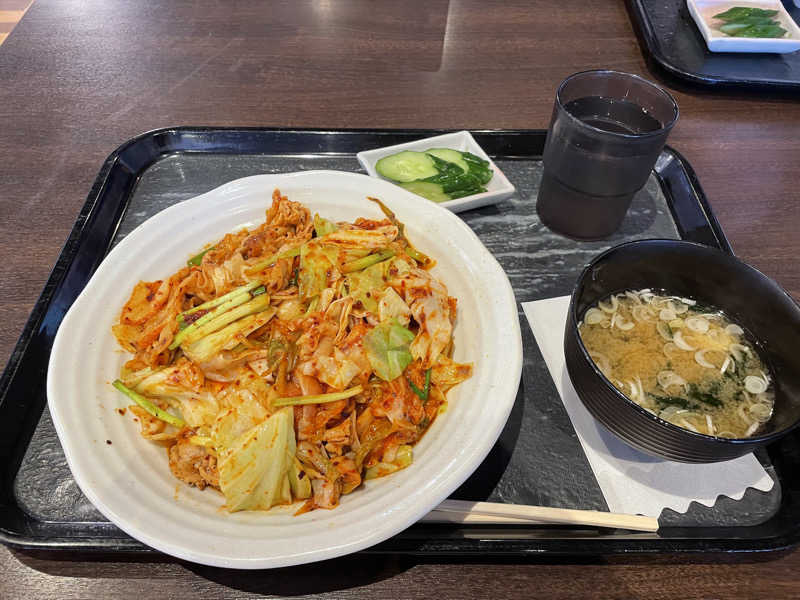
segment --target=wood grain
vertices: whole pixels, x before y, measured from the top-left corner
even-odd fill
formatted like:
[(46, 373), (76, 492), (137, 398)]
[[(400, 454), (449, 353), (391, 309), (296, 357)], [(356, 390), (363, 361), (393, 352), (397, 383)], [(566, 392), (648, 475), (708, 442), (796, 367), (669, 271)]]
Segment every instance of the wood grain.
[(33, 0), (0, 0), (0, 11), (20, 11), (24, 12), (31, 4)]
[(267, 597), (334, 598), (340, 599), (379, 598), (456, 600), (493, 597), (528, 600), (539, 597), (557, 600), (572, 598), (617, 599), (645, 598), (649, 600), (702, 598), (729, 599), (767, 598), (774, 599), (798, 597), (797, 568), (800, 562), (798, 553), (774, 557), (769, 560), (736, 560), (723, 556), (712, 556), (690, 562), (670, 557), (622, 563), (606, 563), (565, 565), (538, 561), (492, 562), (477, 560), (462, 562), (428, 562), (399, 557), (347, 557), (314, 565), (265, 571), (240, 572), (199, 566), (177, 561), (101, 561), (85, 556), (53, 558), (12, 551), (0, 546), (0, 596), (22, 600), (37, 598), (190, 598), (194, 600)]
[[(121, 0), (37, 0), (0, 49), (0, 291), (0, 364), (6, 362), (104, 158), (119, 144), (142, 131), (173, 125), (215, 125), (321, 127), (546, 128), (556, 86), (567, 74), (604, 66), (649, 76), (622, 2), (583, 2), (443, 0), (378, 3), (361, 0), (273, 1), (154, 0), (146, 4)], [(242, 574), (171, 562), (99, 562), (93, 557), (27, 555), (0, 548), (0, 598), (133, 596), (214, 598), (271, 595), (358, 597), (410, 597), (529, 596), (533, 589), (552, 597), (796, 597), (800, 557), (797, 553), (764, 562), (749, 562), (747, 557), (726, 565), (692, 563), (584, 565), (419, 563), (396, 559), (345, 559), (302, 569)], [(800, 297), (797, 166), (800, 162), (800, 104), (791, 99), (748, 94), (728, 95), (679, 89), (669, 85), (681, 108), (681, 118), (669, 140), (694, 166), (714, 209), (737, 253)], [(3, 0), (0, 10), (18, 10)]]
[(30, 0), (0, 0), (0, 46), (2, 44), (19, 21), (20, 21), (30, 4)]
[(0, 10), (0, 23), (12, 23), (16, 24), (22, 17), (25, 11), (22, 10)]

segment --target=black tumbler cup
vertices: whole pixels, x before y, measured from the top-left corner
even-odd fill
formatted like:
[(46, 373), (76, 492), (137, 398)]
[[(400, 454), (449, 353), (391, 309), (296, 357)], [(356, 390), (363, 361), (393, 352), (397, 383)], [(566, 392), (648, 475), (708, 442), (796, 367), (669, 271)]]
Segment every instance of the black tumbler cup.
[(635, 193), (645, 185), (650, 173), (679, 114), (676, 102), (666, 91), (639, 76), (608, 70), (579, 72), (566, 79), (558, 88), (543, 157), (544, 171), (537, 199), (537, 210), (543, 223), (553, 230), (578, 239), (599, 239), (609, 236), (620, 226)]

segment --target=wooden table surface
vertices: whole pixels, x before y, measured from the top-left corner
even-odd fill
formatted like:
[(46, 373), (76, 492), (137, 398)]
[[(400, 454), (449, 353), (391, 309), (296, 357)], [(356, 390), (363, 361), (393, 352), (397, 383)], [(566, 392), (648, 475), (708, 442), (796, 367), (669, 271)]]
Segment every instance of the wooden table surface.
[[(0, 365), (6, 362), (104, 158), (119, 144), (140, 132), (170, 125), (269, 126), (335, 128), (546, 128), (556, 86), (568, 73), (605, 66), (655, 77), (647, 68), (622, 2), (537, 1), (435, 0), (390, 3), (349, 0), (216, 2), (211, 0), (131, 2), (124, 0), (37, 0), (0, 49)], [(419, 561), (403, 558), (346, 558), (313, 566), (255, 573), (236, 573), (161, 558), (131, 561), (27, 553), (0, 548), (0, 598), (74, 598), (126, 596), (215, 598), (260, 595), (405, 598), (435, 596), (442, 599), (492, 595), (526, 597), (537, 591), (550, 597), (798, 597), (799, 552), (757, 557), (664, 558), (590, 565), (544, 564), (534, 561)], [(681, 118), (668, 141), (690, 160), (735, 251), (800, 297), (797, 166), (800, 162), (800, 104), (790, 99), (681, 90), (666, 82), (680, 104)]]

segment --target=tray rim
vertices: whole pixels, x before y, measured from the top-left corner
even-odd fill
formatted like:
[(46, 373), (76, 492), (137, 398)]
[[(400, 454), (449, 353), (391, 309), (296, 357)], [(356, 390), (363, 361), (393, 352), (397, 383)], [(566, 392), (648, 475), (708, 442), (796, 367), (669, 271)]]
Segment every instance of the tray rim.
[[(800, 525), (777, 535), (758, 538), (745, 536), (726, 538), (691, 537), (691, 533), (711, 529), (738, 529), (733, 527), (671, 529), (674, 537), (634, 534), (600, 536), (589, 533), (566, 537), (531, 537), (519, 539), (497, 539), (510, 530), (506, 527), (417, 524), (401, 534), (361, 552), (373, 554), (398, 553), (419, 556), (467, 556), (472, 555), (517, 556), (551, 555), (562, 557), (581, 557), (617, 554), (653, 554), (780, 551), (800, 542)], [(171, 134), (243, 134), (247, 133), (307, 135), (416, 136), (434, 135), (452, 130), (410, 129), (343, 129), (182, 126), (155, 129), (138, 135), (120, 144), (104, 161), (54, 267), (12, 353), (0, 380), (0, 411), (2, 411), (9, 385), (19, 369), (26, 352), (52, 301), (55, 292), (77, 255), (77, 243), (94, 218), (108, 186), (114, 167), (119, 167), (120, 157), (125, 150), (160, 135)], [(110, 523), (98, 523), (100, 531), (108, 529), (108, 533), (100, 536), (40, 536), (30, 527), (9, 528), (4, 519), (13, 508), (22, 513), (21, 507), (10, 506), (0, 498), (0, 542), (15, 548), (24, 549), (137, 553), (154, 551), (136, 540), (126, 536)], [(717, 245), (729, 252), (733, 252), (691, 166), (681, 153), (666, 145), (663, 153), (670, 155), (685, 178), (694, 201), (698, 204)], [(107, 252), (141, 174), (156, 161), (173, 154), (198, 153), (188, 150), (158, 152), (135, 173), (135, 181), (118, 205), (113, 225), (108, 234)], [(543, 144), (546, 129), (483, 129), (470, 131), (473, 135), (537, 140)], [(655, 172), (679, 232), (683, 236), (672, 194), (665, 186), (667, 177)], [(541, 152), (529, 151), (521, 154), (490, 153), (504, 160), (541, 160)], [(18, 463), (9, 467), (4, 483), (13, 498), (13, 482), (19, 467)], [(308, 153), (323, 156), (356, 156), (350, 150)], [(35, 413), (34, 427), (40, 421), (46, 398), (37, 411), (36, 405), (27, 409), (28, 414)], [(62, 523), (77, 532), (92, 522)], [(32, 427), (17, 458), (20, 463), (33, 433)], [(540, 527), (540, 532), (566, 530), (558, 527)], [(450, 534), (427, 538), (424, 534), (440, 534)], [(47, 525), (58, 525), (54, 522), (43, 522)]]
[(629, 14), (635, 31), (641, 43), (645, 59), (653, 63), (668, 74), (691, 85), (706, 89), (723, 90), (767, 90), (779, 92), (796, 92), (800, 87), (800, 80), (795, 81), (767, 80), (756, 80), (748, 78), (738, 78), (732, 79), (715, 76), (708, 76), (686, 70), (670, 61), (662, 51), (661, 42), (655, 32), (648, 13), (641, 0), (626, 0)]

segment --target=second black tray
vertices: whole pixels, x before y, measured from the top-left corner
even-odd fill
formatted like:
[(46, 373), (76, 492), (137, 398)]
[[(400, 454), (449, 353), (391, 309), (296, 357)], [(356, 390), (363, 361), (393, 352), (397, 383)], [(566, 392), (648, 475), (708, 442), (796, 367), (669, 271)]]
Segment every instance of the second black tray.
[[(62, 317), (111, 246), (156, 211), (239, 177), (256, 173), (326, 168), (359, 170), (353, 154), (360, 150), (394, 144), (440, 133), (432, 131), (311, 131), (256, 129), (177, 128), (148, 133), (123, 145), (107, 159), (0, 382), (0, 537), (5, 543), (25, 548), (76, 549), (118, 552), (150, 550), (106, 521), (83, 496), (70, 476), (46, 409), (44, 385), (51, 342)], [(646, 237), (680, 237), (731, 251), (688, 164), (675, 150), (665, 149), (646, 188), (638, 195), (620, 231), (604, 242), (576, 242), (551, 233), (537, 221), (535, 206), (545, 131), (484, 131), (472, 133), (517, 187), (518, 194), (503, 203), (460, 214), (501, 262), (508, 274), (519, 302), (568, 293), (581, 266), (596, 253), (621, 241)], [(419, 524), (367, 551), (429, 555), (512, 555), (551, 554), (572, 556), (664, 552), (759, 551), (783, 548), (800, 538), (800, 447), (796, 433), (771, 448), (763, 460), (778, 483), (768, 495), (750, 489), (741, 502), (723, 498), (711, 509), (694, 505), (686, 515), (662, 514), (659, 534), (548, 526), (490, 527)], [(522, 383), (510, 420), (491, 454), (454, 497), (605, 510), (605, 504), (526, 323), (522, 323), (525, 358)]]
[[(784, 54), (760, 53), (714, 53), (709, 51), (703, 38), (687, 9), (685, 0), (627, 0), (630, 16), (641, 42), (646, 58), (656, 68), (692, 86), (719, 89), (745, 89), (782, 92), (800, 91), (800, 52)], [(784, 6), (795, 21), (800, 23), (800, 10), (790, 1), (783, 1)]]

